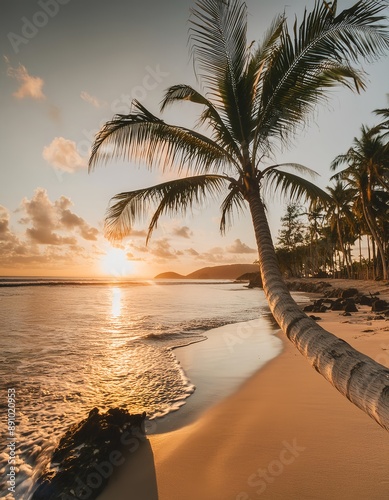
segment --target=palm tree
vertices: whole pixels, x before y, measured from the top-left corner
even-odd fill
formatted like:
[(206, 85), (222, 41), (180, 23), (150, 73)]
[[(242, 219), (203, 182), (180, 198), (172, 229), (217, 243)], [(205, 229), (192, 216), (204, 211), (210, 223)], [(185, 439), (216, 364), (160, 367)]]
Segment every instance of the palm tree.
[(373, 110), (375, 111), (373, 112), (379, 116), (383, 117), (383, 121), (373, 129), (378, 133), (383, 133), (382, 137), (384, 137), (388, 136), (389, 132), (389, 108), (385, 108), (381, 109)]
[[(277, 17), (261, 43), (255, 48), (246, 42), (247, 10), (242, 0), (197, 0), (191, 19), (190, 38), (195, 67), (203, 87), (203, 94), (186, 84), (175, 85), (167, 90), (162, 102), (162, 110), (175, 102), (190, 101), (202, 108), (198, 130), (167, 124), (136, 101), (129, 115), (118, 115), (104, 125), (96, 137), (90, 159), (90, 168), (111, 158), (137, 159), (152, 168), (177, 169), (179, 178), (155, 186), (116, 195), (106, 217), (107, 236), (121, 238), (128, 234), (134, 221), (145, 214), (152, 205), (155, 211), (149, 226), (149, 238), (162, 214), (184, 213), (196, 203), (202, 203), (206, 197), (224, 197), (221, 203), (221, 231), (232, 223), (234, 211), (248, 206), (255, 231), (263, 286), (272, 314), (286, 335), (308, 359), (312, 365), (342, 393), (384, 427), (389, 429), (389, 371), (319, 326), (302, 312), (290, 295), (280, 273), (265, 210), (263, 193), (278, 189), (296, 199), (329, 197), (313, 183), (299, 176), (310, 174), (310, 170), (300, 165), (266, 164), (277, 145), (285, 145), (302, 126), (318, 104), (324, 102), (328, 88), (340, 85), (359, 91), (365, 87), (363, 72), (352, 65), (361, 57), (371, 61), (388, 49), (389, 39), (381, 13), (386, 3), (374, 0), (360, 0), (352, 7), (337, 14), (337, 2), (317, 2), (310, 13), (306, 12), (299, 27), (295, 24), (291, 35), (284, 14)], [(207, 125), (210, 135), (202, 132)]]
[(339, 246), (345, 260), (347, 275), (348, 279), (352, 277), (352, 265), (348, 250), (345, 243), (345, 239), (348, 239), (347, 244), (353, 244), (356, 238), (355, 236), (356, 223), (355, 218), (352, 212), (352, 204), (356, 191), (344, 185), (346, 184), (339, 180), (335, 182), (333, 186), (328, 186), (327, 190), (331, 197), (331, 202), (327, 218), (330, 225), (331, 229), (335, 229)]
[(379, 254), (381, 262), (382, 276), (384, 280), (388, 279), (388, 269), (384, 243), (379, 225), (375, 207), (375, 203), (379, 195), (379, 191), (389, 191), (389, 166), (388, 149), (384, 144), (381, 137), (377, 135), (376, 130), (362, 126), (361, 131), (361, 138), (354, 138), (353, 145), (346, 153), (337, 156), (330, 166), (333, 171), (340, 165), (345, 163), (349, 166), (331, 178), (345, 180), (359, 193), (360, 203), (363, 215)]

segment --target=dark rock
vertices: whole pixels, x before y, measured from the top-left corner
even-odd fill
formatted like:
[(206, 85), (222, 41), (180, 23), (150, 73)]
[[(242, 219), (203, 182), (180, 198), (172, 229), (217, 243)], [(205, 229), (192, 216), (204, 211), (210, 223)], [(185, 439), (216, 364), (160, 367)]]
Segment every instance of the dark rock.
[(379, 299), (375, 299), (377, 300), (374, 300), (371, 306), (372, 308), (372, 312), (381, 312), (385, 311), (389, 309), (389, 304), (387, 301)]
[(320, 321), (322, 318), (317, 316), (311, 315), (309, 317), (316, 321)]
[(367, 295), (362, 295), (360, 298), (359, 302), (361, 306), (362, 305), (371, 306), (374, 299), (373, 297), (365, 296)]
[(132, 415), (123, 409), (113, 408), (101, 415), (97, 407), (89, 412), (88, 417), (80, 422), (71, 426), (62, 438), (53, 454), (50, 466), (42, 473), (37, 482), (37, 487), (32, 496), (32, 500), (52, 500), (64, 498), (70, 499), (87, 498), (91, 500), (96, 498), (103, 490), (114, 469), (118, 464), (118, 459), (124, 446), (122, 439), (124, 432), (138, 439), (145, 439), (143, 429), (145, 413)]
[(343, 313), (342, 316), (347, 316), (345, 317), (352, 316), (351, 313), (346, 311), (346, 312)]
[(304, 312), (313, 312), (314, 308), (314, 304), (310, 304), (310, 305), (305, 306), (303, 309)]
[(294, 291), (299, 291), (311, 293), (324, 293), (329, 288), (331, 288), (331, 284), (326, 282), (318, 281), (320, 282), (314, 281), (310, 281), (308, 279), (304, 280), (286, 280), (286, 284), (289, 290)]
[(333, 302), (331, 308), (332, 311), (342, 311), (343, 309), (343, 300), (340, 298), (339, 298)]
[(358, 294), (358, 290), (355, 288), (349, 288), (347, 289), (342, 291), (341, 296), (344, 299), (346, 299), (357, 296)]
[(249, 281), (248, 288), (263, 288), (262, 283), (261, 277), (259, 272), (257, 273), (247, 273), (243, 275), (238, 278), (239, 281)]
[(343, 309), (344, 311), (350, 313), (354, 312), (358, 312), (355, 302), (353, 299), (348, 299), (344, 302)]

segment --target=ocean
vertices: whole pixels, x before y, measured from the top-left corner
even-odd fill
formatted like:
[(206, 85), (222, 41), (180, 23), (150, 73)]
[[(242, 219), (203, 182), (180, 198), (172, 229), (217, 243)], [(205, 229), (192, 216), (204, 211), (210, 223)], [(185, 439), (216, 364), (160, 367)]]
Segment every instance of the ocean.
[[(14, 395), (15, 403), (16, 489), (18, 493), (14, 496), (7, 491), (6, 477), (9, 455), (7, 444), (8, 429), (2, 424), (2, 446), (0, 450), (0, 468), (2, 479), (0, 498), (29, 499), (37, 476), (48, 462), (60, 438), (70, 425), (84, 419), (92, 408), (97, 407), (104, 411), (111, 407), (123, 407), (133, 413), (146, 412), (149, 419), (160, 417), (180, 408), (196, 389), (175, 357), (174, 348), (201, 341), (212, 336), (212, 330), (226, 324), (245, 322), (266, 317), (269, 313), (262, 289), (249, 289), (242, 284), (225, 281), (173, 281), (115, 282), (96, 280), (32, 279), (2, 279), (0, 281), (0, 395), (0, 409), (3, 421), (9, 407), (7, 396), (9, 389)], [(258, 353), (253, 353), (255, 368), (259, 369), (264, 362)], [(271, 342), (267, 325), (263, 333), (265, 342)], [(257, 329), (261, 336), (260, 322)]]

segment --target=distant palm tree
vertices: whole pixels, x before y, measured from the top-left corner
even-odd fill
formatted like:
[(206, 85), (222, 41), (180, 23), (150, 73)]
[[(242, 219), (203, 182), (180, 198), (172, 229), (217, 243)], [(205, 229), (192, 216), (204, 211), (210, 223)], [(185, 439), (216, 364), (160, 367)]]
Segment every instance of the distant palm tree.
[(383, 121), (377, 126), (373, 129), (378, 133), (382, 133), (384, 138), (385, 137), (389, 134), (389, 108), (385, 108), (381, 109), (373, 110), (375, 111), (373, 112), (379, 116), (383, 117)]
[(335, 229), (340, 249), (344, 257), (346, 265), (347, 275), (348, 279), (352, 277), (352, 265), (348, 250), (345, 244), (354, 244), (357, 237), (356, 234), (356, 222), (355, 217), (352, 211), (352, 204), (356, 193), (354, 189), (346, 186), (344, 182), (337, 180), (333, 186), (328, 186), (327, 190), (331, 197), (331, 202), (329, 207), (327, 219), (332, 230)]
[(363, 215), (370, 233), (376, 245), (380, 258), (383, 279), (388, 279), (388, 267), (385, 249), (385, 242), (383, 238), (383, 234), (379, 226), (377, 214), (379, 214), (379, 210), (374, 209), (379, 197), (379, 191), (389, 192), (389, 162), (388, 149), (380, 136), (376, 134), (376, 129), (372, 129), (362, 126), (360, 138), (354, 138), (353, 145), (345, 154), (338, 155), (332, 163), (331, 169), (335, 170), (342, 164), (348, 164), (347, 168), (333, 176), (334, 179), (342, 179), (347, 181), (350, 187), (354, 188), (358, 194)]
[[(373, 60), (389, 48), (389, 39), (382, 14), (386, 2), (373, 0), (358, 1), (354, 6), (337, 14), (337, 2), (317, 2), (310, 13), (306, 12), (299, 27), (295, 24), (291, 35), (284, 14), (277, 17), (261, 43), (255, 48), (247, 43), (247, 8), (240, 0), (198, 0), (191, 19), (190, 38), (196, 71), (203, 86), (203, 94), (186, 84), (176, 85), (168, 89), (162, 102), (162, 110), (178, 101), (189, 101), (200, 106), (202, 110), (197, 131), (167, 124), (136, 101), (129, 115), (118, 115), (104, 125), (95, 140), (90, 160), (90, 169), (99, 162), (114, 158), (136, 160), (164, 170), (177, 169), (179, 178), (147, 188), (118, 194), (108, 212), (105, 226), (109, 237), (122, 238), (128, 234), (135, 220), (144, 215), (152, 205), (155, 211), (149, 226), (149, 238), (162, 214), (184, 213), (196, 203), (222, 195), (220, 228), (223, 232), (232, 222), (234, 212), (248, 206), (252, 217), (259, 255), (259, 264), (264, 290), (274, 317), (288, 337), (309, 360), (313, 366), (341, 392), (383, 426), (389, 429), (389, 414), (388, 393), (389, 371), (320, 327), (302, 312), (291, 297), (279, 270), (267, 219), (263, 197), (264, 192), (279, 189), (294, 199), (329, 197), (314, 184), (278, 164), (265, 166), (278, 144), (285, 145), (306, 122), (316, 105), (325, 101), (327, 90), (339, 84), (358, 91), (365, 88), (364, 73), (352, 65), (360, 58)], [(294, 163), (292, 167), (298, 174), (308, 175), (312, 171)]]

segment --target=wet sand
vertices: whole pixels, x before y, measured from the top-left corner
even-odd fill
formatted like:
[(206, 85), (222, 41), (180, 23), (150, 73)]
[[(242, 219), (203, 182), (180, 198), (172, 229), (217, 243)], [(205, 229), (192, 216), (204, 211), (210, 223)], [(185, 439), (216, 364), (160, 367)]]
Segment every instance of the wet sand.
[[(284, 345), (283, 352), (244, 382), (234, 392), (199, 415), (195, 421), (176, 430), (150, 436), (115, 473), (99, 500), (115, 499), (160, 500), (253, 500), (259, 498), (273, 500), (383, 500), (389, 498), (389, 442), (387, 432), (335, 390), (327, 381), (314, 370), (292, 344), (279, 333)], [(321, 325), (382, 364), (389, 367), (389, 323), (385, 320), (371, 320), (370, 307), (362, 307), (350, 317), (341, 316), (338, 311), (321, 314)]]

